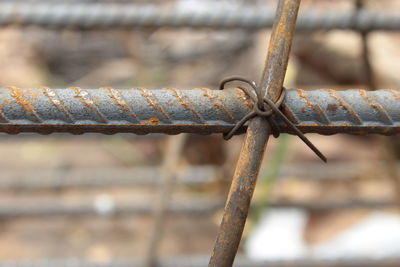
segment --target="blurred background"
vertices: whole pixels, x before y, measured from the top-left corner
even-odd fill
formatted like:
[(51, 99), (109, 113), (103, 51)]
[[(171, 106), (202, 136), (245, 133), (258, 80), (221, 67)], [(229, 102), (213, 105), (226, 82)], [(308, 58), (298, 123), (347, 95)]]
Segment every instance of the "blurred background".
[[(159, 266), (206, 266), (215, 239), (243, 135), (225, 142), (220, 135), (137, 136), (129, 134), (104, 135), (88, 134), (77, 136), (66, 134), (39, 135), (33, 134), (6, 135), (0, 134), (0, 266), (144, 266), (143, 259), (159, 262)], [(395, 137), (336, 135), (330, 136), (307, 135), (328, 158), (329, 164), (323, 164), (297, 137), (284, 135), (269, 142), (236, 266), (315, 266), (359, 266), (361, 261), (363, 266), (400, 266), (400, 242), (400, 178), (398, 173), (399, 139)], [(0, 29), (1, 87), (14, 86), (25, 88), (47, 87), (62, 88), (72, 86), (87, 88), (109, 87), (122, 88), (148, 87), (153, 88), (173, 87), (179, 89), (197, 87), (217, 88), (220, 80), (227, 76), (238, 75), (259, 81), (271, 30), (232, 29), (150, 28), (127, 28), (79, 30), (75, 28), (57, 29), (28, 26), (9, 25)], [(367, 34), (349, 30), (296, 32), (285, 87), (309, 89), (330, 88), (338, 90), (354, 88), (374, 89), (379, 88), (398, 89), (400, 82), (400, 32), (375, 31)], [(239, 8), (243, 5), (275, 9), (277, 1), (257, 0), (53, 0), (45, 3), (119, 3), (136, 5), (173, 6), (186, 10), (225, 8)], [(309, 9), (320, 12), (356, 12), (356, 0), (303, 0), (300, 14)], [(379, 12), (400, 12), (400, 0), (365, 1), (363, 8)], [(367, 42), (369, 50), (366, 58), (363, 42)]]

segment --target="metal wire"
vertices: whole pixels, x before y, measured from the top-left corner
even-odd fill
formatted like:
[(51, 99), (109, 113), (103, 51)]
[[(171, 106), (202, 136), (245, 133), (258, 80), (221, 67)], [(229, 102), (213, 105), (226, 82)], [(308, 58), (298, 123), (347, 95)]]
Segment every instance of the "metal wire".
[[(22, 89), (12, 87), (0, 90), (0, 132), (15, 134), (22, 132), (34, 132), (45, 134), (56, 132), (66, 132), (77, 134), (88, 132), (96, 132), (110, 134), (125, 132), (140, 134), (155, 133), (177, 134), (182, 132), (207, 134), (227, 132), (252, 109), (252, 101), (239, 89), (227, 89), (222, 91), (199, 88), (190, 90), (162, 89), (158, 90), (140, 89), (126, 89), (118, 90), (110, 88), (90, 89), (71, 88), (67, 89), (52, 89), (48, 88), (32, 89)], [(400, 92), (395, 90), (379, 90), (371, 92), (360, 90), (337, 91), (328, 89), (308, 91), (297, 89), (288, 91), (281, 107), (283, 113), (304, 133), (316, 133), (325, 134), (346, 133), (359, 134), (374, 133), (390, 135), (400, 133)], [(281, 132), (293, 133), (282, 120), (276, 119)], [(242, 126), (241, 133), (246, 129)]]
[[(124, 28), (141, 27), (164, 27), (179, 28), (183, 27), (200, 28), (237, 28), (258, 29), (272, 27), (274, 16), (274, 9), (244, 6), (229, 6), (225, 8), (193, 9), (189, 10), (175, 6), (164, 8), (154, 5), (144, 5), (97, 3), (29, 3), (7, 2), (0, 4), (0, 25), (18, 25), (22, 26), (33, 25), (51, 28), (73, 27), (83, 29), (118, 27)], [(325, 11), (312, 9), (302, 11), (299, 17), (297, 29), (303, 31), (342, 29), (348, 29), (364, 31), (383, 30), (400, 30), (400, 15), (396, 12), (374, 12), (366, 10), (361, 10), (355, 15), (352, 11), (345, 12)]]

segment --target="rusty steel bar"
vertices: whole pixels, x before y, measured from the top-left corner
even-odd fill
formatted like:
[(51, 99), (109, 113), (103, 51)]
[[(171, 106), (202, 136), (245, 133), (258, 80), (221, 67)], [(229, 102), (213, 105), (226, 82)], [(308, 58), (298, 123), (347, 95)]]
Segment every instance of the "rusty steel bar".
[[(102, 3), (42, 3), (38, 2), (24, 3), (12, 1), (0, 3), (0, 26), (13, 25), (25, 26), (32, 25), (50, 28), (77, 28), (82, 29), (105, 28), (162, 27), (177, 28), (209, 28), (230, 29), (234, 28), (259, 29), (272, 27), (274, 16), (274, 10), (270, 8), (253, 7), (238, 5), (219, 6), (206, 9), (189, 9), (177, 6), (163, 8), (156, 5), (141, 5)], [(342, 12), (328, 11), (319, 9), (311, 9), (303, 11), (299, 18), (297, 30), (304, 31), (345, 29), (365, 31), (382, 30), (400, 30), (400, 15), (396, 12), (373, 12), (366, 10), (360, 10), (356, 16), (350, 11)]]
[(178, 135), (176, 136), (168, 136), (167, 141), (166, 148), (163, 159), (162, 170), (160, 178), (158, 197), (155, 201), (155, 205), (153, 215), (153, 223), (147, 248), (144, 263), (145, 267), (157, 267), (159, 249), (163, 236), (165, 225), (165, 221), (168, 214), (168, 207), (171, 199), (178, 170), (177, 170), (180, 159), (187, 139), (187, 135)]
[[(242, 255), (237, 258), (235, 267), (263, 267), (267, 266), (282, 267), (361, 267), (374, 267), (378, 266), (391, 267), (398, 267), (400, 264), (400, 258), (396, 256), (385, 258), (353, 257), (325, 259), (309, 258), (298, 258), (283, 260), (254, 261), (249, 259)], [(114, 259), (105, 263), (76, 258), (72, 258), (68, 259), (47, 259), (25, 260), (12, 260), (0, 261), (0, 267), (142, 267), (143, 265), (140, 259)], [(160, 259), (157, 266), (162, 267), (179, 267), (183, 266), (188, 267), (204, 267), (207, 263), (207, 255), (186, 255), (188, 256), (168, 257)]]
[[(35, 190), (53, 190), (71, 188), (78, 188), (93, 189), (112, 186), (121, 187), (143, 186), (150, 187), (155, 187), (159, 182), (162, 171), (161, 167), (155, 166), (150, 167), (114, 168), (78, 169), (42, 169), (33, 171), (9, 170), (2, 170), (2, 174), (0, 180), (0, 190), (12, 190), (16, 191)], [(219, 170), (214, 166), (193, 166), (180, 170), (176, 174), (176, 184), (186, 186), (197, 186), (215, 182), (219, 174)], [(295, 173), (295, 167), (290, 169), (291, 173)]]
[[(146, 134), (151, 133), (161, 133), (174, 134), (186, 132), (207, 134), (227, 132), (252, 109), (252, 103), (241, 90), (233, 89), (219, 91), (202, 88), (189, 90), (163, 89), (155, 90), (143, 89), (124, 89), (118, 90), (110, 88), (90, 89), (71, 88), (65, 89), (22, 89), (12, 87), (0, 90), (0, 132), (15, 134), (22, 132), (34, 132), (44, 134), (56, 132), (65, 132), (76, 134), (95, 132), (107, 134), (124, 133)], [(282, 108), (283, 112), (292, 120), (301, 131), (308, 133), (330, 134), (343, 133), (362, 134), (373, 133), (391, 135), (400, 133), (400, 92), (396, 90), (379, 90), (371, 92), (363, 90), (354, 90), (338, 91), (326, 89), (308, 91), (300, 89), (288, 90)], [(277, 121), (283, 132), (291, 133), (283, 121)]]
[[(228, 267), (232, 266), (239, 246), (249, 210), (266, 144), (272, 131), (270, 124), (265, 118), (255, 117), (250, 121), (235, 171), (225, 208), (224, 213), (212, 255), (209, 263), (209, 267)], [(294, 34), (298, 10), (300, 5), (300, 0), (279, 0), (266, 61), (260, 84), (261, 92), (263, 97), (268, 94), (273, 99), (280, 95), (282, 88), (287, 67), (292, 40)]]
[[(71, 188), (90, 189), (96, 190), (100, 187), (154, 187), (159, 184), (161, 168), (157, 166), (153, 167), (111, 168), (81, 169), (70, 169), (65, 170), (59, 169), (50, 170), (42, 169), (33, 171), (31, 170), (6, 170), (2, 169), (2, 174), (0, 180), (0, 191), (24, 191), (47, 190), (54, 190)], [(331, 163), (328, 165), (322, 165), (318, 163), (312, 163), (304, 162), (294, 164), (292, 163), (283, 165), (280, 169), (278, 175), (280, 179), (299, 179), (316, 180), (321, 182), (334, 180), (343, 181), (361, 178), (363, 174), (375, 169), (384, 169), (386, 162), (374, 162), (374, 164), (341, 162)], [(192, 166), (189, 168), (185, 168), (177, 173), (176, 183), (180, 186), (202, 186), (216, 182), (222, 173), (216, 166)], [(386, 175), (382, 174), (382, 179), (387, 179)], [(400, 164), (395, 167), (400, 170)]]
[[(109, 197), (100, 196), (91, 200), (60, 201), (57, 197), (38, 198), (32, 197), (23, 200), (14, 198), (11, 200), (3, 201), (0, 205), (0, 219), (10, 219), (18, 217), (47, 217), (68, 216), (72, 217), (81, 216), (94, 216), (101, 217), (124, 216), (151, 216), (154, 212), (151, 204), (152, 200), (141, 203), (122, 202)], [(268, 204), (269, 208), (284, 209), (301, 209), (307, 211), (329, 212), (341, 210), (363, 209), (367, 210), (386, 209), (399, 206), (397, 200), (393, 197), (388, 198), (370, 199), (344, 199), (324, 201), (315, 201), (309, 200), (300, 202), (295, 200), (279, 199), (271, 200)], [(203, 216), (214, 215), (224, 207), (223, 201), (214, 197), (205, 196), (194, 198), (188, 197), (180, 201), (176, 200), (167, 208), (168, 216)], [(255, 204), (251, 207), (257, 207)]]
[[(20, 217), (67, 216), (102, 216), (106, 217), (123, 215), (127, 216), (131, 215), (140, 216), (151, 216), (153, 212), (153, 208), (150, 204), (152, 200), (132, 203), (135, 201), (127, 202), (123, 202), (115, 200), (111, 197), (101, 195), (91, 200), (60, 201), (52, 197), (39, 199), (31, 198), (25, 200), (3, 201), (0, 206), (0, 219)], [(189, 200), (187, 199), (179, 201), (174, 201), (167, 209), (169, 215), (174, 216), (204, 216), (211, 215), (220, 210), (223, 206), (222, 201), (214, 199), (193, 199)]]

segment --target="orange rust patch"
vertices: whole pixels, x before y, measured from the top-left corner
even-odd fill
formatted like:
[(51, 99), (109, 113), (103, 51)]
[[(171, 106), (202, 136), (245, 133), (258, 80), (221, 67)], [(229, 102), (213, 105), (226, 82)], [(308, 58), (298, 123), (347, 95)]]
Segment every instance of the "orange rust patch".
[(148, 119), (148, 122), (152, 125), (158, 125), (160, 121), (160, 119), (158, 118), (152, 118)]
[(179, 90), (171, 88), (169, 88), (167, 89), (174, 93), (179, 102), (180, 105), (186, 109), (192, 112), (195, 117), (199, 120), (202, 121), (202, 119), (200, 115), (193, 107), (193, 103), (191, 103), (189, 99), (185, 99), (187, 100), (185, 102), (184, 96)]
[(204, 88), (202, 89), (204, 93), (203, 95), (208, 98), (213, 106), (218, 109), (222, 111), (228, 119), (229, 121), (234, 122), (235, 120), (235, 119), (228, 111), (225, 107), (216, 101), (215, 101), (216, 99), (222, 101), (223, 103), (223, 100), (219, 98), (211, 92), (214, 91), (206, 88)]
[(64, 102), (59, 100), (54, 97), (56, 97), (56, 93), (52, 89), (45, 87), (41, 88), (41, 89), (44, 95), (48, 97), (50, 101), (59, 111), (63, 113), (65, 117), (71, 119), (71, 117), (70, 115), (64, 106)]
[(78, 87), (68, 87), (76, 92), (75, 98), (79, 98), (82, 100), (82, 104), (86, 106), (97, 114), (101, 121), (105, 123), (108, 122), (107, 118), (100, 112), (95, 103), (95, 102), (90, 96), (88, 92)]
[(365, 90), (358, 90), (359, 93), (362, 98), (368, 102), (369, 102), (369, 98)]
[(238, 99), (241, 100), (242, 103), (250, 109), (252, 109), (254, 105), (252, 102), (251, 98), (241, 90), (239, 89), (236, 90), (237, 94), (239, 94)]
[(110, 87), (102, 87), (99, 89), (104, 89), (109, 91), (110, 94), (110, 98), (114, 101), (115, 104), (119, 106), (121, 110), (129, 113), (131, 117), (136, 118), (138, 118), (137, 117), (129, 107), (127, 102), (123, 97), (121, 94), (121, 92)]
[(148, 90), (144, 88), (140, 88), (142, 96), (146, 98), (147, 102), (157, 111), (163, 114), (165, 118), (170, 119), (170, 117), (161, 105), (154, 99), (154, 95)]
[[(27, 111), (33, 114), (35, 114), (35, 111), (31, 103), (28, 99), (24, 98), (24, 93), (21, 89), (14, 86), (10, 87), (7, 88), (11, 91), (11, 96), (15, 99), (17, 103)], [(36, 115), (35, 116), (36, 118)]]
[(393, 97), (398, 101), (400, 101), (400, 92), (396, 90), (390, 89), (387, 90), (393, 95)]
[(297, 92), (300, 98), (301, 98), (305, 99), (306, 103), (307, 106), (314, 109), (314, 106), (310, 101), (309, 97), (304, 94), (305, 93), (304, 90), (300, 89), (298, 89)]

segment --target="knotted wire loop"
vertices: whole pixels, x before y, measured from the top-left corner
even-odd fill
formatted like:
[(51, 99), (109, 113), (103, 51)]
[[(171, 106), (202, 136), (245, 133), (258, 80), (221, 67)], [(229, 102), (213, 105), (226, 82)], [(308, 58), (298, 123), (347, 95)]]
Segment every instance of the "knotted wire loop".
[(252, 90), (246, 87), (238, 86), (245, 94), (251, 98), (254, 104), (253, 109), (238, 122), (228, 133), (224, 133), (223, 136), (225, 140), (229, 140), (247, 121), (257, 116), (265, 118), (271, 126), (272, 135), (276, 138), (280, 136), (280, 130), (278, 125), (275, 120), (277, 116), (284, 121), (309, 148), (323, 161), (326, 162), (326, 158), (298, 128), (288, 119), (286, 115), (281, 112), (279, 108), (285, 98), (286, 90), (283, 86), (280, 97), (274, 102), (267, 96), (262, 96), (261, 89), (257, 86), (255, 82), (241, 77), (231, 77), (223, 80), (220, 84), (219, 90), (223, 90), (226, 84), (233, 81), (240, 81), (250, 86)]

